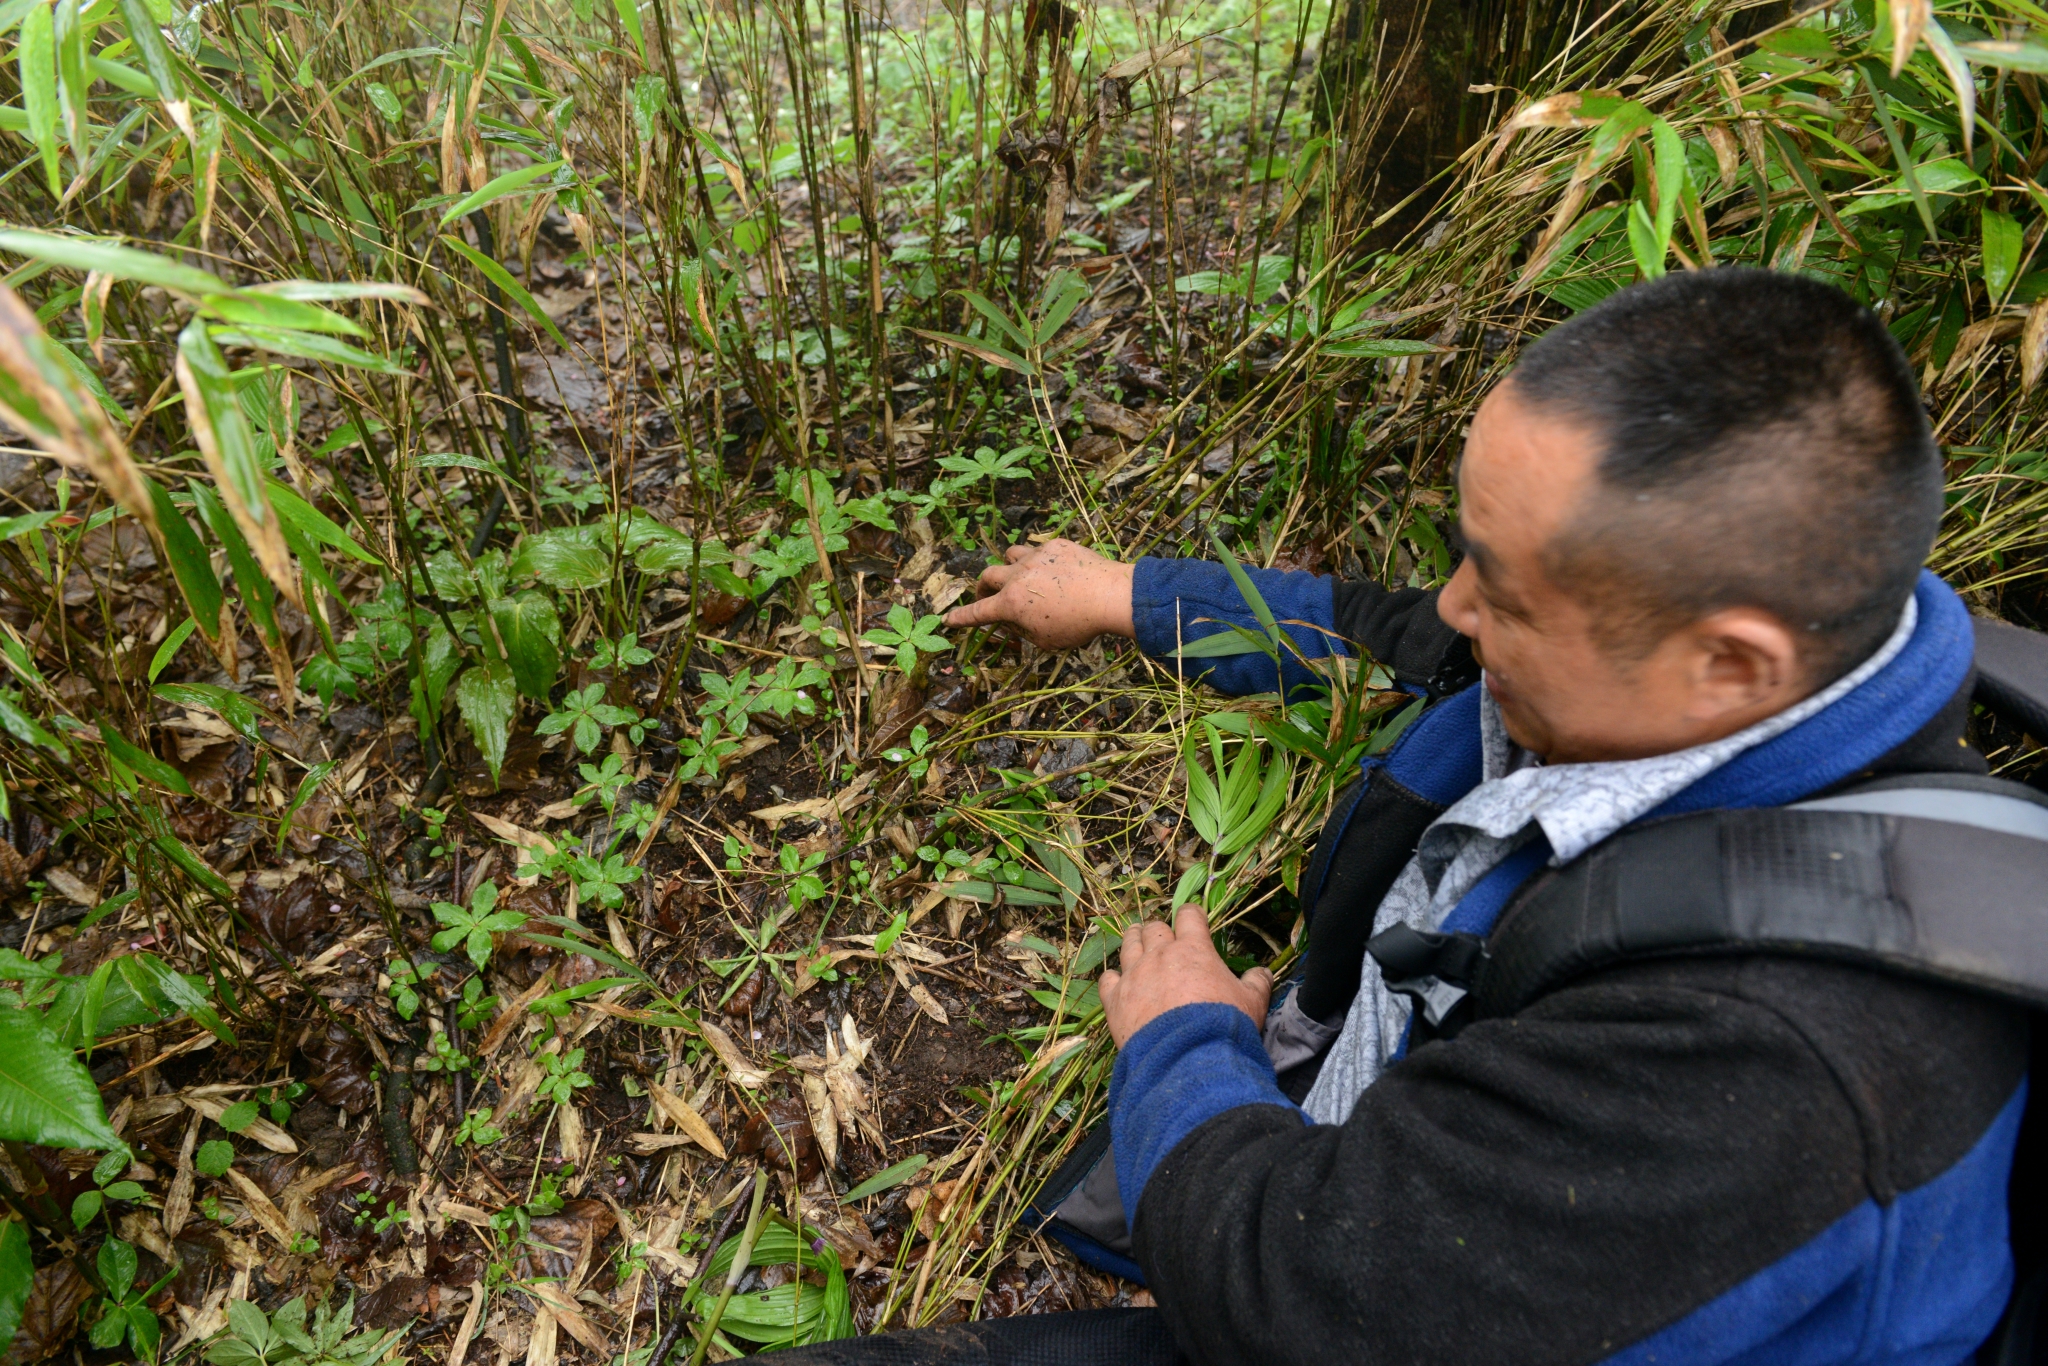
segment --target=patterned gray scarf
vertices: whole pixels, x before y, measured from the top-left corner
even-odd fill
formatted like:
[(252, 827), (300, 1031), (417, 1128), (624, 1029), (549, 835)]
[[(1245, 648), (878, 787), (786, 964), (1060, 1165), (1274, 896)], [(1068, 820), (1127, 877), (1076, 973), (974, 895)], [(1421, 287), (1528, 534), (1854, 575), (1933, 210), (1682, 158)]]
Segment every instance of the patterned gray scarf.
[[(1897, 627), (1881, 648), (1863, 664), (1813, 696), (1732, 736), (1689, 749), (1639, 760), (1547, 766), (1509, 740), (1490, 692), (1480, 697), (1484, 779), (1431, 825), (1377, 910), (1374, 933), (1398, 923), (1433, 932), (1473, 887), (1540, 829), (1551, 843), (1551, 866), (1562, 865), (1740, 755), (1799, 724), (1857, 688), (1904, 648), (1917, 622), (1917, 604), (1909, 598)], [(1340, 1029), (1306, 1018), (1291, 995), (1270, 1016), (1264, 1037), (1277, 1069), (1292, 1066), (1329, 1045), (1329, 1052), (1303, 1107), (1318, 1123), (1342, 1123), (1360, 1095), (1390, 1063), (1408, 1025), (1410, 998), (1390, 991), (1370, 955), (1362, 965), (1359, 991)]]

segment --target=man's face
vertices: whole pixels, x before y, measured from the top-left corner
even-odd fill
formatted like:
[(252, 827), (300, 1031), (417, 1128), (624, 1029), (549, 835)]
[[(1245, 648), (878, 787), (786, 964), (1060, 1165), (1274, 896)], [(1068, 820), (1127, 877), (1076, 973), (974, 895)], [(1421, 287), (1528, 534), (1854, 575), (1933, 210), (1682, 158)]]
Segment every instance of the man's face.
[(1803, 696), (1790, 636), (1769, 617), (1744, 609), (1722, 613), (1673, 634), (1640, 659), (1619, 657), (1598, 641), (1593, 612), (1546, 573), (1544, 552), (1593, 488), (1600, 443), (1591, 429), (1521, 401), (1510, 382), (1495, 389), (1476, 414), (1460, 465), (1461, 532), (1467, 554), (1439, 599), (1439, 614), (1471, 640), (1510, 737), (1550, 763), (1630, 759), (1671, 752), (1730, 734)]

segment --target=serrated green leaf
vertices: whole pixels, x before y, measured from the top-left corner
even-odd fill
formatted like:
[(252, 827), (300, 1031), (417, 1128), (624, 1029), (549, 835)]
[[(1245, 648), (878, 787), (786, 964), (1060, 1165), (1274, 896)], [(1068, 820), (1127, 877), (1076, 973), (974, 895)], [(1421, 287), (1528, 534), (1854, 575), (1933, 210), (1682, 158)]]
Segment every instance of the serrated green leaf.
[(515, 576), (530, 575), (558, 590), (584, 590), (598, 588), (608, 583), (612, 576), (612, 556), (598, 541), (596, 527), (554, 528), (527, 536), (521, 543), (509, 570)]
[(219, 1178), (233, 1165), (236, 1151), (228, 1141), (215, 1139), (202, 1144), (194, 1156), (194, 1168), (199, 1174), (212, 1178)]

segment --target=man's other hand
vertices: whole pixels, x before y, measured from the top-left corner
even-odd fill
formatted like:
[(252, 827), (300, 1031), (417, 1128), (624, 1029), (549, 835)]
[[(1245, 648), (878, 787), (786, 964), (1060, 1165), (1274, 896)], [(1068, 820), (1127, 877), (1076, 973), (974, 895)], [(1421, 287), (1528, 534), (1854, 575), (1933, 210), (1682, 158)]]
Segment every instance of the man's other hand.
[(1131, 601), (1133, 566), (1109, 559), (1069, 540), (1055, 539), (1038, 546), (1014, 545), (1006, 551), (1007, 564), (987, 567), (980, 576), (979, 587), (984, 597), (949, 611), (945, 624), (955, 628), (1005, 623), (1015, 626), (1034, 644), (1047, 650), (1082, 646), (1103, 633), (1132, 637), (1134, 631)]
[(1099, 993), (1113, 1038), (1120, 1048), (1156, 1017), (1186, 1004), (1213, 1002), (1240, 1008), (1262, 1028), (1274, 979), (1266, 967), (1251, 967), (1241, 978), (1233, 974), (1214, 948), (1203, 907), (1190, 903), (1177, 908), (1174, 925), (1145, 921), (1125, 934), (1120, 952), (1121, 971), (1104, 971), (1099, 980)]

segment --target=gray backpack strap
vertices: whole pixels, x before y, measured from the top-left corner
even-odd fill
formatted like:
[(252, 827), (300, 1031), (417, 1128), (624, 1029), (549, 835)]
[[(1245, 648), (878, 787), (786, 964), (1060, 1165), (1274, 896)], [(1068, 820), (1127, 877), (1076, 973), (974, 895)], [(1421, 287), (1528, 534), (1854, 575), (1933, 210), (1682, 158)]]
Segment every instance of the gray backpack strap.
[(2037, 740), (2048, 743), (2048, 635), (1987, 618), (1975, 617), (1976, 700)]
[(1622, 832), (1565, 868), (1538, 878), (1502, 915), (1471, 984), (1475, 1018), (1508, 1015), (1575, 978), (1625, 960), (1695, 953), (1758, 953), (1829, 958), (1948, 982), (2048, 1008), (2048, 799), (2019, 784), (1962, 775), (1914, 775), (1793, 807), (1703, 812)]

